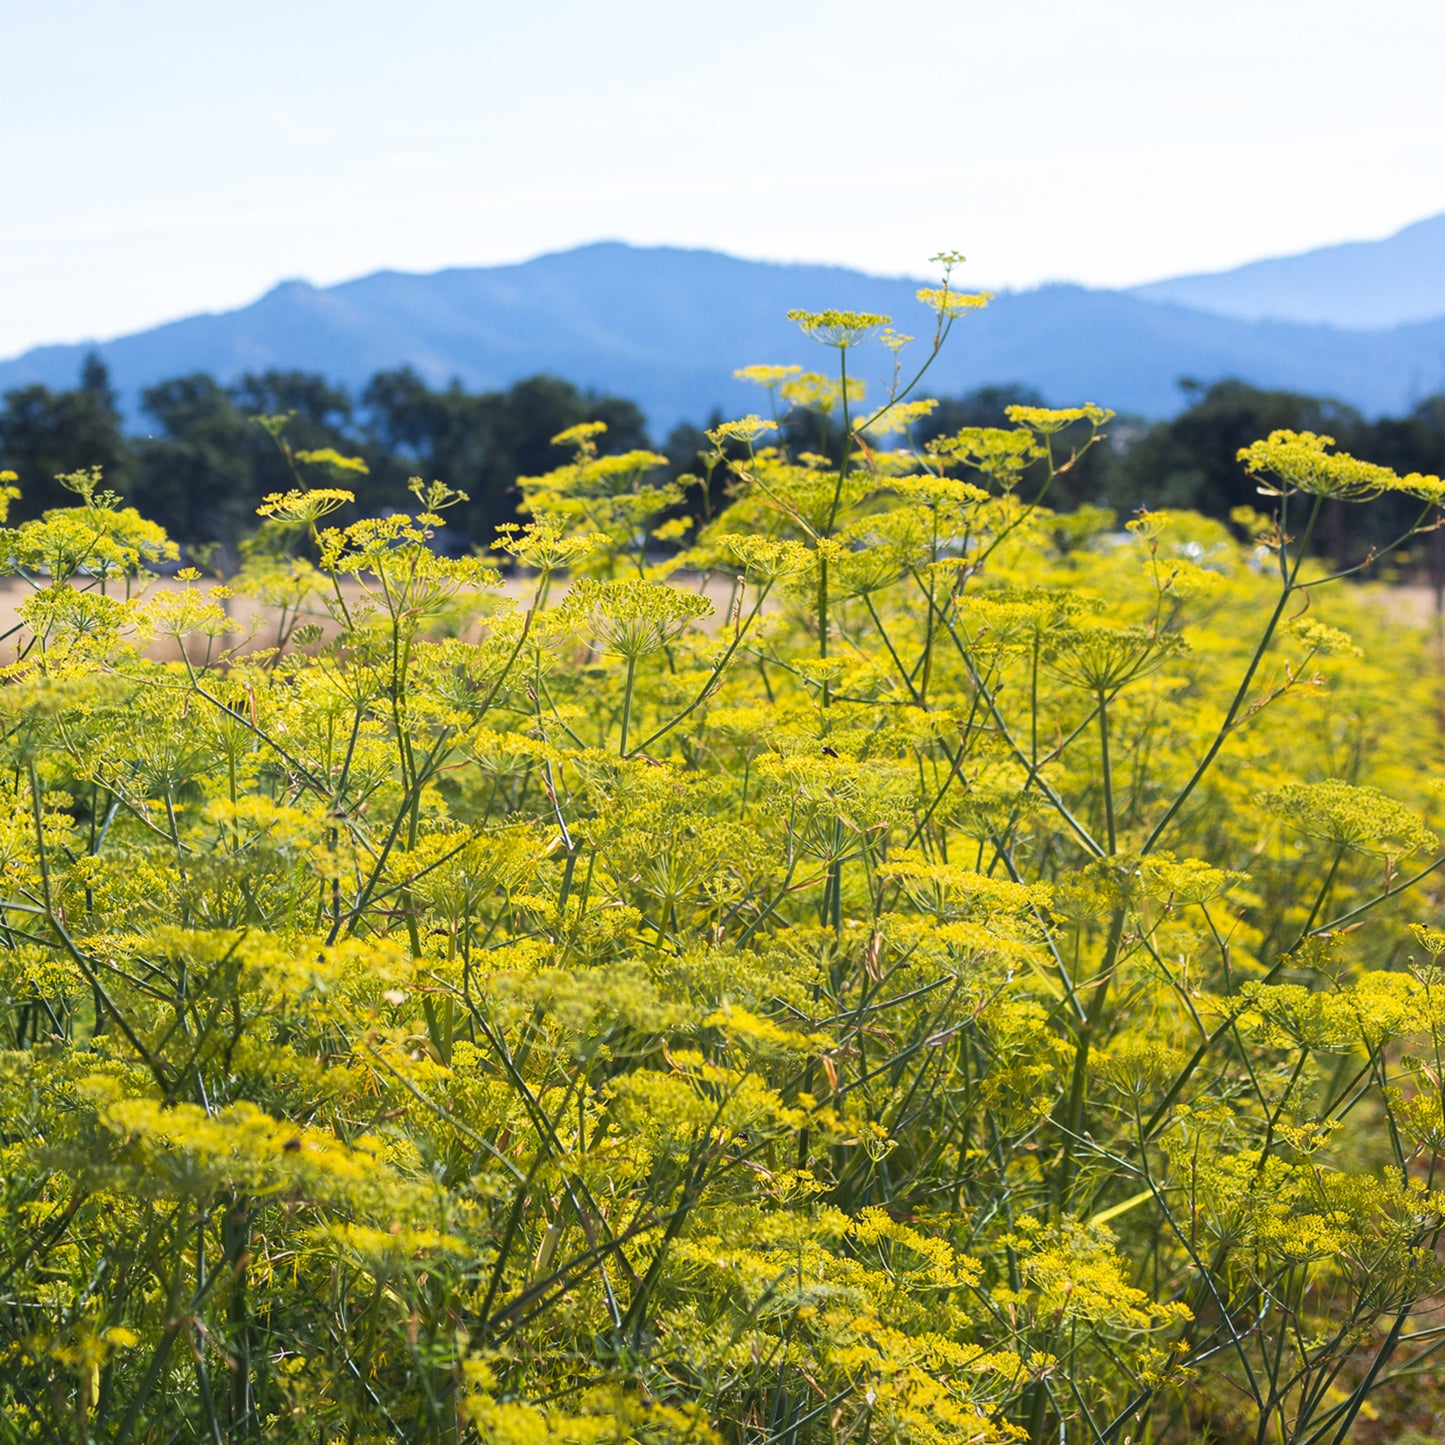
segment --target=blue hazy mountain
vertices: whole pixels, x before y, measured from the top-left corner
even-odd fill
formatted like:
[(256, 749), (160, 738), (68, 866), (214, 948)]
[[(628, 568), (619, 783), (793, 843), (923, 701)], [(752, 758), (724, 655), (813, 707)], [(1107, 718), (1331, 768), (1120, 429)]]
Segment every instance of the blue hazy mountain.
[[(101, 343), (42, 347), (0, 364), (0, 391), (37, 381), (56, 388), (74, 386), (85, 352), (95, 348), (106, 362), (131, 420), (144, 428), (137, 401), (142, 388), (167, 378), (205, 370), (223, 381), (272, 367), (320, 372), (355, 389), (379, 369), (409, 365), (435, 386), (455, 379), (470, 389), (494, 389), (540, 371), (638, 401), (659, 437), (676, 421), (758, 409), (764, 397), (732, 376), (735, 369), (757, 361), (827, 368), (835, 358), (785, 319), (787, 309), (835, 307), (886, 313), (925, 350), (933, 317), (914, 297), (919, 280), (877, 277), (837, 267), (753, 262), (712, 252), (599, 243), (513, 265), (415, 274), (383, 272), (326, 288), (288, 281), (245, 308), (193, 317)], [(1445, 386), (1445, 318), (1370, 332), (1280, 321), (1247, 321), (1119, 292), (1053, 285), (1002, 295), (986, 311), (963, 317), (929, 376), (928, 391), (946, 396), (994, 382), (1032, 384), (1054, 405), (1094, 401), (1121, 411), (1161, 417), (1181, 408), (1180, 378), (1207, 382), (1227, 377), (1336, 397), (1372, 413), (1396, 411)], [(886, 379), (888, 354), (876, 345), (863, 361), (876, 386)]]
[(1338, 244), (1294, 255), (1257, 261), (1231, 270), (1173, 278), (1131, 289), (1131, 294), (1246, 320), (1274, 319), (1366, 329), (1386, 328), (1445, 315), (1445, 214), (1412, 224), (1385, 239)]

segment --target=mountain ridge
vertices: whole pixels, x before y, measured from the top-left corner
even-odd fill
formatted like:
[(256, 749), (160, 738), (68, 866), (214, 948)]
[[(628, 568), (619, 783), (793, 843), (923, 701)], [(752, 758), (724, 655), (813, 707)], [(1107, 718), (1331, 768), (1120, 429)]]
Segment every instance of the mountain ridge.
[(1445, 217), (1444, 213), (1412, 223), (1381, 239), (1347, 241), (1284, 256), (1264, 258), (1222, 271), (1195, 273), (1128, 288), (1129, 294), (1152, 300), (1168, 301), (1244, 320), (1274, 319), (1325, 323), (1349, 329), (1379, 329), (1445, 316)]
[[(732, 378), (735, 369), (760, 361), (824, 368), (832, 358), (784, 319), (787, 309), (843, 308), (891, 314), (898, 329), (917, 334), (920, 357), (934, 323), (914, 295), (920, 279), (873, 276), (838, 266), (745, 260), (719, 252), (602, 241), (508, 265), (418, 273), (386, 270), (324, 288), (296, 279), (280, 282), (248, 306), (190, 316), (107, 341), (39, 347), (0, 364), (0, 393), (35, 381), (55, 388), (74, 385), (83, 357), (93, 349), (107, 363), (131, 424), (143, 423), (138, 393), (163, 379), (205, 370), (224, 382), (269, 367), (316, 371), (356, 389), (377, 371), (410, 364), (430, 384), (497, 390), (538, 371), (638, 401), (657, 436), (679, 421), (758, 408), (760, 394)], [(930, 388), (946, 396), (991, 383), (1031, 384), (1055, 405), (1093, 400), (1121, 411), (1165, 417), (1181, 407), (1180, 378), (1210, 382), (1228, 377), (1336, 397), (1372, 414), (1398, 411), (1445, 385), (1445, 316), (1383, 328), (1351, 330), (1300, 321), (1242, 320), (1152, 294), (1055, 284), (1000, 294), (987, 310), (963, 318), (929, 375)], [(875, 347), (873, 379), (886, 379), (887, 355)]]

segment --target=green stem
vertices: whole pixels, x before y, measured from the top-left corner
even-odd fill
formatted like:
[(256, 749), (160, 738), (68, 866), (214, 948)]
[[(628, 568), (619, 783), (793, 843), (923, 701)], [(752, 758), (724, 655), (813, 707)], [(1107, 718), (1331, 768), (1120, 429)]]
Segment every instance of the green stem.
[(749, 616), (738, 628), (732, 641), (712, 670), (708, 678), (690, 704), (667, 722), (646, 737), (638, 748), (638, 752), (646, 749), (677, 726), (715, 693), (720, 683), (723, 673), (758, 615), (771, 587), (765, 586), (759, 590), (758, 599)]
[(1141, 853), (1146, 854), (1152, 850), (1209, 769), (1234, 727), (1256, 673), (1296, 585), (1300, 566), (1306, 553), (1321, 510), (1323, 498), (1317, 495), (1292, 569), (1287, 564), (1287, 541), (1280, 541), (1281, 570), (1284, 581), (1278, 601), (1236, 692), (1226, 716), (1213, 741), (1188, 781), (1144, 843)]
[(637, 660), (635, 655), (628, 655), (619, 750), (619, 756), (626, 758), (632, 709), (636, 667)]
[(1116, 825), (1107, 710), (1107, 697), (1104, 689), (1100, 688), (1097, 693), (1099, 729), (1100, 733), (1102, 784), (1108, 853), (1112, 857), (1117, 851)]
[(1067, 1204), (1076, 1173), (1074, 1145), (1082, 1134), (1087, 1095), (1087, 1066), (1094, 1034), (1104, 1014), (1104, 1007), (1122, 939), (1126, 910), (1121, 902), (1114, 910), (1097, 983), (1079, 1034), (1064, 1121), (1064, 1135), (1056, 1198), (1060, 1214)]

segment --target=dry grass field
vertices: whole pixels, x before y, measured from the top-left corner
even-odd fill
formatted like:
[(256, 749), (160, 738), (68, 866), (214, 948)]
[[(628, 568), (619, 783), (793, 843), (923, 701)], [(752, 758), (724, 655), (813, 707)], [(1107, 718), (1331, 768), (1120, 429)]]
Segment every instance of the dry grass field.
[[(284, 626), (288, 635), (296, 626), (293, 615), (282, 616), (278, 608), (238, 592), (221, 603), (240, 630), (223, 643), (244, 653), (276, 646), (279, 627)], [(22, 640), (20, 616), (17, 609), (32, 589), (18, 578), (0, 578), (0, 665), (13, 661)], [(732, 593), (729, 578), (688, 574), (685, 584), (691, 590), (700, 590), (713, 602), (714, 612), (703, 624), (705, 628), (716, 627), (727, 615)], [(338, 629), (320, 597), (314, 598), (303, 613), (302, 622), (319, 625), (327, 637)], [(463, 634), (477, 626), (486, 611), (483, 604), (469, 610), (465, 597), (459, 601), (452, 627)], [(507, 576), (501, 588), (503, 595), (526, 600), (533, 595), (536, 580), (529, 576)], [(147, 655), (159, 659), (179, 657), (176, 643), (164, 637), (147, 649)], [(160, 579), (132, 595), (142, 598), (164, 590), (180, 590), (183, 585), (170, 579)], [(343, 593), (349, 607), (363, 599), (363, 588), (357, 583), (343, 583)], [(551, 586), (549, 600), (555, 602), (567, 592), (566, 579), (556, 579)], [(204, 582), (196, 585), (206, 588), (214, 583)]]

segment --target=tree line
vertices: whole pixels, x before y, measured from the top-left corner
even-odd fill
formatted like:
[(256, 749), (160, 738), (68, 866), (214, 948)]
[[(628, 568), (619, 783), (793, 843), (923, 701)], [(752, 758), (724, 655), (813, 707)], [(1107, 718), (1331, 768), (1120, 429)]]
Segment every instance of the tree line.
[(22, 494), (11, 515), (21, 520), (74, 500), (55, 477), (92, 465), (102, 466), (107, 485), (185, 544), (219, 543), (230, 549), (256, 527), (255, 507), (265, 495), (296, 485), (288, 461), (255, 417), (287, 415), (287, 441), (294, 451), (330, 448), (365, 460), (368, 470), (351, 483), (360, 507), (374, 510), (395, 504), (413, 474), (449, 479), (472, 499), (454, 521), (459, 530), (480, 541), (515, 512), (515, 477), (547, 471), (558, 460), (549, 438), (583, 420), (605, 420), (609, 438), (622, 447), (647, 446), (645, 422), (639, 407), (623, 398), (586, 393), (555, 377), (532, 377), (499, 392), (470, 393), (458, 385), (433, 390), (409, 367), (376, 374), (358, 396), (318, 375), (281, 369), (246, 375), (228, 385), (201, 373), (163, 381), (141, 392), (142, 429), (128, 434), (105, 367), (94, 354), (85, 361), (78, 387), (60, 392), (37, 384), (6, 392), (0, 409), (0, 467), (18, 473)]
[[(499, 391), (470, 392), (457, 383), (434, 389), (408, 366), (375, 374), (357, 396), (317, 374), (280, 370), (249, 374), (228, 385), (202, 373), (164, 381), (141, 392), (142, 428), (127, 432), (105, 365), (91, 354), (72, 390), (32, 385), (8, 391), (0, 401), (0, 468), (18, 473), (23, 495), (11, 513), (19, 521), (73, 501), (56, 476), (99, 464), (107, 485), (190, 547), (218, 543), (231, 554), (255, 527), (255, 507), (263, 496), (296, 484), (287, 460), (256, 416), (288, 415), (287, 437), (294, 450), (331, 448), (364, 459), (368, 470), (353, 481), (360, 508), (374, 510), (395, 504), (410, 476), (436, 477), (467, 492), (470, 499), (452, 518), (452, 535), (482, 546), (516, 512), (516, 477), (541, 474), (563, 461), (550, 438), (581, 421), (605, 421), (605, 451), (652, 447), (643, 411), (628, 398), (585, 391), (555, 376), (533, 376)], [(1426, 398), (1404, 416), (1373, 419), (1340, 402), (1228, 380), (1208, 386), (1183, 381), (1188, 403), (1178, 415), (1161, 423), (1118, 417), (1107, 445), (1092, 448), (1059, 476), (1048, 502), (1062, 512), (1093, 505), (1127, 516), (1143, 505), (1194, 510), (1226, 520), (1241, 507), (1271, 510), (1235, 460), (1238, 449), (1278, 428), (1331, 434), (1341, 448), (1403, 472), (1445, 473), (1445, 394)], [(1038, 394), (1021, 385), (998, 385), (942, 401), (913, 431), (915, 446), (967, 426), (1004, 426), (1009, 404), (1042, 404)], [(1355, 562), (1389, 540), (1410, 521), (1385, 498), (1365, 525), (1338, 505), (1324, 516), (1321, 540), (1334, 557)], [(799, 406), (783, 417), (783, 434), (794, 447), (836, 454), (842, 447), (841, 426)], [(673, 477), (695, 472), (706, 443), (703, 425), (676, 426), (659, 445)], [(1416, 548), (1417, 563), (1436, 553), (1434, 572), (1443, 572), (1440, 547)], [(1062, 458), (1069, 454), (1068, 433), (1056, 439)], [(690, 504), (701, 512), (705, 502), (695, 490)]]

